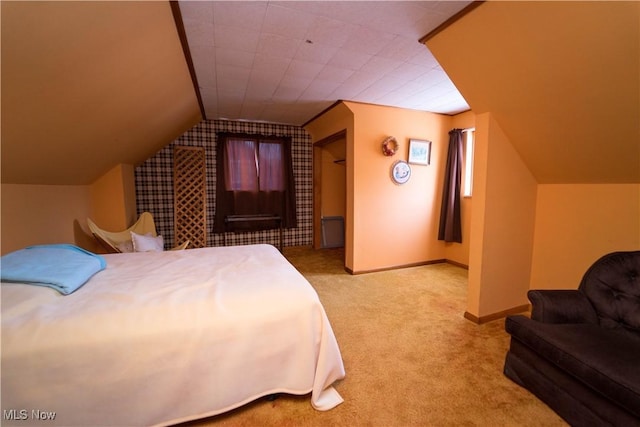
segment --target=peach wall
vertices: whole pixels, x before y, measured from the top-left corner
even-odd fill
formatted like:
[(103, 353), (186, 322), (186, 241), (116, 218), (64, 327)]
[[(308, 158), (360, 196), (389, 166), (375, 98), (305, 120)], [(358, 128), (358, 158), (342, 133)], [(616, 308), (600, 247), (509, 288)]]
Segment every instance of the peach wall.
[(640, 1), (487, 1), (429, 39), (426, 45), (475, 113), (491, 112), (531, 170), (539, 183), (550, 184), (575, 183), (640, 183), (640, 101)]
[[(424, 112), (349, 102), (344, 102), (354, 114), (353, 181), (353, 213), (355, 218), (353, 234), (354, 248), (353, 273), (389, 268), (442, 259), (445, 255), (444, 243), (437, 240), (438, 222), (441, 200), (442, 176), (451, 121), (450, 117)], [(408, 160), (408, 144), (410, 138), (432, 140), (431, 164), (427, 166), (413, 165), (411, 179), (404, 185), (395, 185), (390, 178), (392, 165), (396, 160)], [(388, 136), (394, 136), (400, 144), (400, 151), (393, 157), (383, 156), (380, 143)]]
[(321, 184), (322, 194), (322, 206), (321, 212), (322, 216), (346, 216), (346, 162), (336, 163), (336, 160), (344, 160), (346, 156), (346, 138), (332, 143), (322, 147), (322, 180)]
[(93, 183), (90, 188), (91, 219), (102, 228), (112, 231), (123, 230), (130, 226), (136, 219), (135, 181), (134, 174), (134, 169), (132, 165), (120, 164), (113, 168)]
[(588, 267), (600, 257), (609, 252), (640, 249), (640, 184), (550, 184), (539, 185), (531, 281), (531, 288), (551, 289), (568, 288), (577, 288), (582, 277)]
[(26, 184), (91, 185), (117, 163), (138, 164), (200, 121), (201, 116), (197, 98), (169, 2), (146, 1), (140, 2), (117, 2), (54, 1), (50, 2), (0, 2), (2, 16), (2, 182)]
[[(354, 153), (353, 149), (354, 121), (353, 113), (347, 107), (344, 103), (338, 103), (318, 117), (307, 124), (304, 127), (311, 136), (313, 144), (339, 132), (346, 130), (346, 160), (345, 164), (346, 172), (346, 206), (345, 229), (345, 267), (351, 271), (353, 267), (354, 242), (353, 237), (354, 222), (353, 213), (353, 160)], [(314, 222), (314, 228), (319, 228), (318, 222)]]
[(135, 194), (133, 178), (133, 167), (129, 165), (118, 165), (90, 186), (2, 184), (1, 226), (0, 231), (1, 240), (0, 251), (4, 254), (31, 245), (57, 243), (66, 243), (75, 244), (88, 250), (98, 252), (102, 250), (88, 230), (86, 219), (91, 216), (96, 222), (100, 218), (99, 224), (113, 224), (113, 230), (119, 229), (121, 224), (130, 225), (131, 221), (127, 223), (125, 216), (135, 218)]
[(472, 315), (479, 319), (480, 307), (480, 298), (482, 282), (483, 248), (483, 242), (485, 238), (485, 221), (487, 182), (487, 167), (489, 136), (488, 118), (484, 117), (481, 121), (476, 117), (474, 168), (473, 175), (474, 179), (473, 204), (471, 208), (470, 229), (468, 286), (467, 299), (467, 313)]
[[(347, 128), (347, 187), (345, 264), (348, 270), (358, 273), (446, 259), (447, 253), (444, 242), (437, 240), (441, 197), (441, 190), (448, 143), (448, 134), (453, 122), (451, 117), (431, 113), (350, 102), (344, 102), (334, 107), (305, 126), (314, 143)], [(391, 167), (396, 160), (408, 160), (408, 145), (411, 138), (432, 140), (431, 162), (429, 166), (412, 165), (412, 177), (406, 185), (396, 185), (390, 180)], [(381, 144), (384, 138), (393, 135), (402, 147), (394, 157), (385, 157), (381, 151)], [(449, 250), (455, 261), (467, 264), (467, 250), (458, 248)], [(458, 119), (459, 127), (473, 125), (473, 114), (469, 114)], [(470, 226), (465, 231), (468, 238)], [(470, 213), (465, 220), (470, 221)]]
[(467, 314), (480, 318), (527, 304), (526, 292), (529, 288), (536, 208), (537, 183), (491, 114), (486, 113), (476, 116), (476, 167), (474, 173), (474, 197), (470, 250), (469, 283)]
[(23, 248), (30, 245), (60, 243), (80, 244), (91, 251), (93, 242), (87, 235), (86, 219), (90, 213), (89, 200), (90, 186), (34, 185), (12, 184), (2, 184), (1, 229), (0, 228), (2, 254)]

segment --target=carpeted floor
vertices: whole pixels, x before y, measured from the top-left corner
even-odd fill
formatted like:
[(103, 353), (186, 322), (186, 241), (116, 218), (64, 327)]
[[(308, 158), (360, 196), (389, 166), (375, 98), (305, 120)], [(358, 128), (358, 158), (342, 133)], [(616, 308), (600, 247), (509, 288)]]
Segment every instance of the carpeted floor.
[(324, 306), (340, 346), (346, 370), (346, 378), (334, 386), (346, 401), (331, 411), (319, 412), (310, 407), (309, 396), (282, 396), (274, 401), (262, 399), (229, 413), (187, 424), (192, 427), (217, 426), (500, 426), (567, 426), (556, 414), (532, 395), (503, 376), (502, 369), (509, 339), (504, 330), (504, 319), (477, 325), (463, 318), (466, 305), (467, 271), (446, 263), (352, 276), (344, 271), (342, 249), (285, 248), (285, 255), (316, 289)]

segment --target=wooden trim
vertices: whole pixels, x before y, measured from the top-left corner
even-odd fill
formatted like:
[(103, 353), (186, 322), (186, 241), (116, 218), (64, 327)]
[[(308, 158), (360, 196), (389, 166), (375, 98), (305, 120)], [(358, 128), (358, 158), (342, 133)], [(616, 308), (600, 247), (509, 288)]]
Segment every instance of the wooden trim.
[(323, 147), (333, 142), (338, 141), (344, 139), (346, 139), (347, 134), (347, 130), (345, 128), (344, 130), (337, 132), (314, 143), (314, 147)]
[(368, 270), (354, 271), (346, 267), (345, 266), (345, 271), (353, 275), (356, 275), (372, 273), (388, 271), (414, 267), (422, 266), (434, 264), (446, 263), (446, 259), (440, 259), (438, 260), (426, 261), (414, 263), (400, 265), (375, 269)]
[(354, 271), (345, 267), (345, 271), (346, 271), (350, 274), (354, 275), (385, 271), (421, 266), (434, 264), (447, 263), (468, 270), (469, 268), (467, 265), (460, 263), (447, 259), (438, 259), (434, 260), (426, 261), (402, 265), (370, 270), (366, 270), (354, 272)]
[[(328, 107), (323, 110), (301, 125), (301, 127), (305, 127), (316, 119), (323, 115), (341, 103), (348, 102), (353, 104), (368, 105), (377, 107), (381, 106), (378, 104), (366, 102), (347, 100), (349, 101), (342, 100), (338, 100)], [(389, 108), (402, 109), (407, 109), (402, 107), (386, 106)], [(469, 111), (471, 110), (466, 110)]]
[(421, 266), (435, 264), (445, 263), (448, 261), (445, 259), (438, 259), (436, 260), (424, 261), (420, 262), (407, 264), (388, 267), (370, 270), (354, 271), (346, 267), (345, 266), (345, 270), (350, 274), (355, 275), (371, 273), (387, 271), (400, 269)]
[(313, 249), (321, 249), (321, 217), (322, 195), (322, 169), (321, 164), (322, 152), (322, 148), (314, 144), (313, 149), (312, 169), (313, 179), (312, 187), (313, 191), (312, 210), (312, 229)]
[(433, 30), (431, 31), (421, 38), (419, 40), (420, 43), (424, 44), (430, 39), (448, 27), (468, 13), (470, 12), (485, 2), (484, 0), (474, 1), (458, 12), (445, 21)]
[(317, 114), (307, 121), (302, 124), (301, 127), (303, 127), (303, 128), (313, 121), (343, 102), (343, 100), (337, 100), (337, 101)]
[(518, 314), (530, 311), (531, 307), (530, 304), (527, 304), (505, 310), (485, 316), (477, 317), (468, 312), (464, 312), (464, 318), (473, 322), (477, 324), (483, 324), (495, 320), (501, 319), (506, 317), (510, 315)]
[(461, 263), (451, 260), (447, 259), (446, 261), (447, 263), (464, 269), (469, 270), (469, 266), (465, 264)]
[(183, 22), (178, 0), (170, 0), (170, 4), (174, 20), (185, 58), (190, 74), (192, 82), (196, 95), (203, 120), (207, 120), (206, 114), (198, 83), (196, 74), (189, 48), (186, 33)]

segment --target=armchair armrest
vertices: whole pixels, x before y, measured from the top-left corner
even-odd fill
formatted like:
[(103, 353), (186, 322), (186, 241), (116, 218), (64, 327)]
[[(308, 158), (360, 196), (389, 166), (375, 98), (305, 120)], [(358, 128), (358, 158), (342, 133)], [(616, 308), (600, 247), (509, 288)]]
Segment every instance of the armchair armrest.
[(532, 310), (531, 319), (546, 323), (590, 323), (597, 324), (599, 323), (597, 315), (592, 305), (585, 295), (580, 290), (530, 290), (527, 295), (532, 304)]

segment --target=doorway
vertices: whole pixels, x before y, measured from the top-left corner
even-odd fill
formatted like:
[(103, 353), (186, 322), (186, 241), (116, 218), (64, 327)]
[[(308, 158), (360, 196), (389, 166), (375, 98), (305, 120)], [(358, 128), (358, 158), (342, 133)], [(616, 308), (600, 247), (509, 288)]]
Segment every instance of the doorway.
[(346, 208), (346, 129), (314, 143), (313, 152), (313, 249), (344, 247), (345, 238)]

